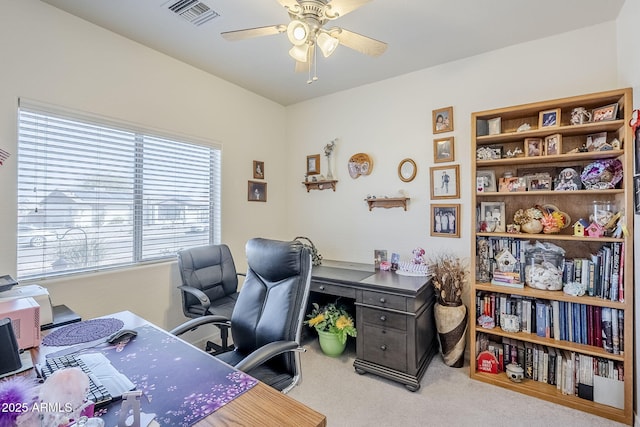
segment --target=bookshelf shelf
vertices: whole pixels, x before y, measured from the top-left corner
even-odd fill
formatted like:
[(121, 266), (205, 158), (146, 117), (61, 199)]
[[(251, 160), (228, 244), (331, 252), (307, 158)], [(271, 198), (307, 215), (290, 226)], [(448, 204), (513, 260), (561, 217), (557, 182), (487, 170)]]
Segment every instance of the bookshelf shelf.
[[(518, 383), (510, 381), (505, 373), (491, 374), (480, 371), (474, 362), (470, 367), (471, 378), (627, 424), (633, 423), (633, 334), (634, 326), (633, 299), (633, 136), (629, 126), (632, 110), (632, 89), (618, 89), (609, 91), (478, 112), (471, 114), (471, 134), (472, 150), (489, 147), (502, 154), (501, 158), (489, 160), (472, 158), (472, 172), (493, 175), (496, 181), (503, 176), (523, 176), (533, 171), (548, 172), (553, 177), (563, 168), (582, 169), (596, 161), (615, 159), (622, 163), (623, 177), (615, 189), (560, 191), (553, 190), (501, 192), (495, 191), (472, 194), (472, 205), (480, 208), (495, 203), (504, 206), (499, 219), (505, 224), (512, 223), (515, 211), (538, 205), (554, 205), (571, 217), (570, 225), (558, 234), (537, 234), (472, 231), (471, 270), (476, 276), (471, 285), (470, 351), (473, 359), (488, 346), (496, 353), (504, 351), (505, 365), (513, 357), (524, 364), (523, 354), (534, 354), (565, 361), (567, 356), (572, 363), (552, 364), (564, 374), (573, 371), (576, 381), (575, 391), (569, 386), (543, 383), (560, 379), (550, 371), (539, 381), (529, 377)], [(583, 270), (592, 280), (587, 282), (607, 291), (578, 297), (556, 291), (494, 285), (490, 283), (496, 254), (504, 247), (514, 252), (518, 265), (525, 267), (523, 242), (551, 243), (564, 249), (566, 260), (578, 264), (584, 260), (589, 268)], [(589, 220), (594, 203), (608, 202), (627, 213), (625, 220), (627, 234), (621, 237), (585, 237), (573, 235), (572, 225), (579, 219)], [(491, 314), (496, 320), (507, 301), (504, 314), (515, 314), (523, 320), (527, 309), (531, 324), (526, 324), (526, 331), (508, 332), (500, 328), (497, 320), (495, 328), (485, 329), (478, 325), (477, 318), (480, 314)], [(560, 134), (560, 149), (559, 154), (506, 158), (505, 152), (525, 151), (525, 138), (544, 138)], [(612, 120), (573, 125), (570, 120), (573, 108), (584, 107), (587, 111), (617, 104), (617, 116)], [(610, 343), (596, 325), (604, 324), (605, 312), (616, 316), (620, 343), (624, 344), (624, 354), (612, 354)], [(584, 151), (589, 135), (606, 132), (606, 141), (614, 147), (604, 151)], [(539, 127), (540, 112), (559, 111), (556, 126)], [(593, 268), (599, 251), (603, 251), (612, 269), (606, 274)], [(487, 121), (500, 118), (500, 134), (478, 135), (486, 130)], [(538, 314), (537, 320), (552, 326), (549, 333), (537, 333), (532, 327)], [(620, 397), (615, 402), (599, 396), (612, 386)], [(470, 228), (477, 231), (479, 219), (474, 217)], [(526, 122), (531, 129), (521, 132), (515, 131)], [(487, 245), (498, 245), (487, 258)], [(562, 339), (553, 338), (559, 324)], [(622, 279), (611, 274), (618, 271), (622, 272)], [(544, 316), (534, 310), (543, 306)], [(605, 369), (612, 373), (610, 378), (605, 378)], [(486, 155), (487, 149), (482, 149), (477, 155)], [(624, 297), (621, 302), (617, 297), (618, 291)], [(525, 376), (535, 376), (525, 369)]]

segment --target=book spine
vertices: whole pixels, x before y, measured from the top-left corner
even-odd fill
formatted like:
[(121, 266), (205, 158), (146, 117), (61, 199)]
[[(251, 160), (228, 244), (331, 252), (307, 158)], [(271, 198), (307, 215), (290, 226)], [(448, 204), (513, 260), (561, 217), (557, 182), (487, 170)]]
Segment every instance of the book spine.
[(603, 307), (601, 311), (602, 321), (602, 335), (603, 347), (605, 351), (609, 353), (613, 353), (613, 335), (612, 324), (612, 309), (607, 307)]
[(612, 344), (613, 354), (620, 354), (619, 339), (619, 330), (618, 309), (611, 309), (611, 314), (612, 336)]

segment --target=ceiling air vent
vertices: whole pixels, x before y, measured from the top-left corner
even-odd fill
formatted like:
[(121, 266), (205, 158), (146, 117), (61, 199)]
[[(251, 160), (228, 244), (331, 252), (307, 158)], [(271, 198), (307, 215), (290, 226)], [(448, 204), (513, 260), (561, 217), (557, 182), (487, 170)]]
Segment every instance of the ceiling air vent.
[(221, 15), (199, 0), (179, 0), (171, 4), (168, 9), (194, 25), (199, 26)]

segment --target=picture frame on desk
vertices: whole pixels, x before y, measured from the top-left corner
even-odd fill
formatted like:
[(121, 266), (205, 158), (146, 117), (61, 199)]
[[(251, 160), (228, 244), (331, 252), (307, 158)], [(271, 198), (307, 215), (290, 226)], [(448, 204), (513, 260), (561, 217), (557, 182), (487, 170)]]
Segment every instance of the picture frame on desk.
[(459, 226), (460, 212), (460, 204), (431, 204), (431, 224), (430, 235), (436, 237), (446, 237), (459, 238), (460, 236)]

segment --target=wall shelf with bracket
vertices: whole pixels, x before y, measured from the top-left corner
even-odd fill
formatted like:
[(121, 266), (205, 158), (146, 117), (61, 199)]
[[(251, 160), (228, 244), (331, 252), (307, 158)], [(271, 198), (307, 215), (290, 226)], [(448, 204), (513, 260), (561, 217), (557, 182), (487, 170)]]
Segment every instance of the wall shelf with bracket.
[(315, 181), (302, 182), (306, 187), (308, 193), (312, 189), (320, 190), (331, 189), (335, 192), (336, 188), (337, 180), (324, 180), (320, 181)]
[(402, 207), (406, 212), (407, 208), (407, 204), (410, 198), (406, 197), (401, 197), (397, 198), (375, 198), (365, 199), (369, 207), (369, 212), (375, 207), (380, 207), (386, 209), (396, 207)]

